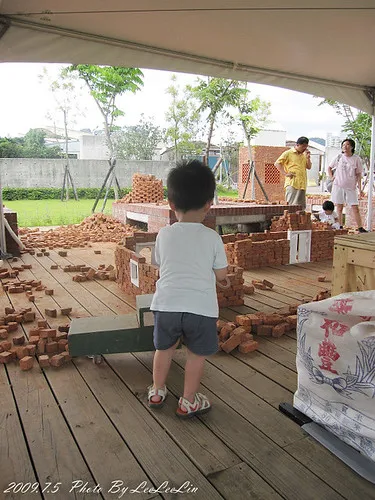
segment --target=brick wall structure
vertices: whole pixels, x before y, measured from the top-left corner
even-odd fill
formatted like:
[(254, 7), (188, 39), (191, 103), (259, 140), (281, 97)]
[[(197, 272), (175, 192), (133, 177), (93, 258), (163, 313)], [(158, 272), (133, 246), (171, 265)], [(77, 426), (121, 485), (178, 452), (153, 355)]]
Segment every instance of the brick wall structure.
[[(115, 257), (117, 282), (120, 287), (125, 293), (133, 296), (154, 293), (156, 288), (156, 282), (159, 277), (159, 268), (146, 261), (146, 257), (135, 252), (136, 243), (149, 243), (153, 245), (156, 239), (156, 233), (134, 233), (133, 237), (124, 238), (123, 244), (116, 246)], [(244, 304), (244, 293), (243, 286), (244, 282), (243, 275), (243, 269), (237, 266), (230, 265), (228, 271), (228, 278), (231, 285), (227, 288), (223, 288), (217, 287), (217, 293), (219, 307), (238, 306)], [(138, 275), (139, 287), (132, 283), (131, 276), (131, 261), (136, 262), (138, 269)]]
[[(225, 245), (228, 261), (230, 264), (242, 267), (246, 270), (271, 265), (285, 265), (289, 264), (290, 254), (290, 243), (287, 237), (287, 231), (266, 231), (263, 233), (254, 233), (248, 234), (240, 233), (222, 236)], [(313, 228), (311, 242), (311, 261), (315, 262), (333, 259), (334, 243), (334, 238), (340, 235), (347, 234), (347, 230), (317, 229)]]
[[(285, 204), (272, 204), (268, 205), (244, 203), (233, 203), (225, 201), (211, 207), (203, 223), (208, 227), (215, 229), (217, 225), (253, 222), (266, 222), (270, 223), (273, 217), (282, 215), (287, 208), (289, 212), (295, 212), (301, 209), (299, 206), (289, 206)], [(114, 217), (124, 223), (128, 223), (131, 220), (139, 221), (147, 223), (149, 232), (157, 232), (163, 227), (173, 224), (177, 220), (175, 214), (166, 203), (133, 203), (131, 204), (114, 202), (112, 206), (112, 213)]]
[[(253, 160), (255, 164), (255, 168), (258, 176), (271, 202), (276, 202), (281, 200), (285, 200), (284, 183), (284, 178), (274, 165), (275, 162), (280, 155), (289, 148), (285, 147), (265, 146), (253, 146), (252, 149)], [(239, 151), (239, 164), (238, 187), (239, 197), (242, 197), (244, 191), (249, 170), (249, 156), (247, 147), (242, 147)], [(255, 182), (255, 199), (259, 200), (263, 200), (264, 196), (258, 183), (259, 182)], [(251, 199), (251, 185), (249, 184), (246, 193), (246, 199)]]

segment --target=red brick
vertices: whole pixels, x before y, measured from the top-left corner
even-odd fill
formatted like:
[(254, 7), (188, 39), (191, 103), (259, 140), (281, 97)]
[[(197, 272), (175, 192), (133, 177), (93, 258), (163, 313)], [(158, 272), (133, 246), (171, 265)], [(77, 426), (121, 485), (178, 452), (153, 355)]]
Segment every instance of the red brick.
[(50, 317), (56, 318), (57, 316), (57, 310), (55, 309), (51, 309), (47, 308), (46, 310), (45, 308), (45, 314)]
[(38, 358), (39, 363), (40, 367), (45, 368), (50, 366), (50, 362), (49, 357), (48, 355), (40, 355)]
[(297, 326), (297, 315), (291, 315), (286, 317), (286, 321), (290, 324), (295, 327)]
[(248, 341), (241, 343), (238, 347), (238, 351), (242, 353), (247, 353), (255, 351), (258, 347), (258, 342), (254, 341)]
[(33, 322), (35, 319), (35, 312), (27, 311), (23, 316), (23, 322)]
[(26, 356), (22, 358), (19, 363), (20, 365), (21, 370), (25, 371), (30, 370), (33, 366), (34, 358), (31, 356)]
[(6, 340), (8, 338), (8, 334), (9, 335), (7, 330), (5, 329), (0, 329), (0, 339), (2, 339)]
[(10, 362), (13, 358), (13, 357), (12, 353), (8, 351), (5, 351), (0, 353), (0, 364), (6, 364)]
[(230, 337), (227, 341), (222, 344), (222, 350), (228, 353), (235, 349), (241, 342), (241, 338), (242, 332), (231, 336)]
[(44, 354), (46, 351), (46, 341), (44, 340), (39, 340), (39, 341), (37, 345), (37, 350), (39, 354)]
[(50, 341), (52, 342), (47, 342), (45, 347), (46, 353), (54, 353), (58, 352), (58, 343), (54, 341)]
[(46, 320), (38, 320), (38, 328), (48, 328), (48, 324)]
[(268, 325), (258, 325), (256, 331), (257, 335), (262, 336), (270, 336), (272, 335), (273, 327), (274, 326)]
[(24, 347), (27, 349), (29, 357), (30, 356), (34, 356), (36, 353), (36, 345), (30, 344), (28, 344)]
[(29, 356), (29, 352), (26, 346), (19, 346), (21, 347), (17, 347), (16, 352), (18, 360), (19, 359), (21, 359), (25, 357), (25, 356)]
[(12, 346), (11, 342), (7, 340), (4, 340), (0, 342), (0, 346), (3, 352), (4, 351), (9, 351), (12, 347)]
[(14, 336), (12, 340), (14, 345), (23, 345), (25, 343), (25, 339), (24, 335), (21, 334), (19, 335)]
[(64, 356), (61, 354), (56, 354), (50, 358), (50, 365), (54, 367), (61, 367), (64, 363)]

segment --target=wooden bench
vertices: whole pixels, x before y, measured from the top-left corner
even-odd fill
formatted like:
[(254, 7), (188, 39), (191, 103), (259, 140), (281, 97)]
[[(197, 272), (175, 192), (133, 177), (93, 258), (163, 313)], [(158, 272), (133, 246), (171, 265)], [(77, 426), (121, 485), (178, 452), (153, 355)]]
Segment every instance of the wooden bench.
[(100, 362), (101, 355), (107, 354), (131, 352), (145, 352), (154, 350), (153, 337), (153, 325), (151, 321), (145, 324), (146, 314), (151, 316), (150, 307), (152, 295), (136, 296), (137, 312), (129, 314), (112, 316), (93, 317), (73, 319), (71, 323), (68, 337), (69, 345), (69, 352), (71, 356), (93, 356), (95, 362)]

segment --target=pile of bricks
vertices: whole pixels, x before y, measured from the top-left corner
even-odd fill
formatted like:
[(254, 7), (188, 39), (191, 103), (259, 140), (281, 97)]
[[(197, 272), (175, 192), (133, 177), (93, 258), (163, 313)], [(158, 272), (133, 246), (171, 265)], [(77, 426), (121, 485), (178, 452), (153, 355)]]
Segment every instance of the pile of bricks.
[(255, 351), (258, 347), (258, 342), (254, 341), (253, 335), (251, 333), (251, 326), (244, 326), (240, 325), (236, 322), (227, 322), (220, 320), (217, 321), (217, 326), (219, 345), (219, 350), (229, 353), (237, 348), (239, 352), (246, 353)]
[[(241, 236), (237, 239), (236, 235), (227, 235), (227, 237), (223, 237), (228, 261), (232, 265), (238, 266), (246, 270), (269, 265), (274, 265), (289, 264), (289, 259), (290, 247), (289, 240), (280, 237), (280, 233), (276, 233), (273, 237), (273, 233), (266, 234), (258, 233), (247, 235), (247, 239)], [(235, 241), (233, 242), (233, 236)]]
[(234, 322), (227, 322), (220, 320), (217, 323), (217, 327), (219, 339), (219, 349), (228, 353), (237, 348), (240, 352), (245, 353), (252, 352), (258, 348), (258, 343), (254, 339), (254, 335), (278, 338), (291, 331), (295, 330), (297, 325), (297, 305), (288, 307), (276, 313), (268, 314), (258, 312), (253, 314), (237, 315)]
[(312, 230), (311, 213), (307, 213), (303, 211), (292, 213), (286, 210), (283, 216), (279, 217), (273, 217), (271, 225), (271, 231), (285, 231), (290, 230), (294, 231), (301, 230)]
[(33, 291), (42, 291), (46, 289), (40, 280), (20, 280), (18, 281), (6, 281), (2, 283), (4, 291), (10, 294), (17, 293), (25, 293), (27, 297), (30, 302), (35, 302), (35, 296)]
[(106, 266), (105, 264), (100, 264), (97, 270), (91, 267), (85, 266), (66, 266), (63, 268), (64, 272), (78, 272), (80, 273), (72, 277), (73, 281), (77, 282), (81, 282), (90, 281), (94, 279), (116, 281), (116, 273), (115, 269), (113, 265)]
[(32, 368), (34, 363), (35, 355), (38, 355), (39, 364), (41, 367), (52, 366), (59, 367), (71, 359), (69, 355), (68, 348), (67, 333), (68, 327), (60, 327), (62, 331), (57, 332), (55, 329), (50, 329), (45, 320), (38, 320), (38, 324), (37, 328), (32, 328), (28, 333), (29, 337), (28, 339), (22, 334), (17, 333), (11, 338), (9, 338), (10, 333), (17, 332), (20, 323), (35, 322), (35, 313), (31, 311), (31, 308), (16, 310), (10, 307), (6, 307), (4, 315), (0, 317), (0, 364), (5, 364), (19, 360), (19, 365), (22, 371), (28, 370)]
[(219, 307), (227, 307), (240, 305), (244, 305), (244, 291), (243, 284), (244, 286), (243, 271), (245, 269), (231, 265), (228, 268), (228, 272), (227, 277), (229, 281), (229, 288), (222, 288), (219, 286), (217, 286), (217, 296)]
[[(84, 219), (80, 224), (64, 226), (46, 231), (32, 230), (25, 228), (19, 230), (20, 237), (26, 248), (31, 253), (36, 253), (31, 249), (47, 247), (51, 249), (58, 247), (67, 249), (77, 247), (82, 247), (89, 246), (89, 242), (113, 242), (118, 243), (125, 237), (134, 233), (134, 227), (123, 223), (110, 216), (104, 214), (98, 213)], [(43, 255), (38, 256), (47, 255), (45, 251), (39, 250)]]
[(162, 201), (164, 197), (164, 193), (162, 180), (157, 179), (154, 175), (134, 174), (132, 180), (132, 189), (130, 193), (126, 195), (123, 199), (118, 202), (122, 203), (156, 203)]

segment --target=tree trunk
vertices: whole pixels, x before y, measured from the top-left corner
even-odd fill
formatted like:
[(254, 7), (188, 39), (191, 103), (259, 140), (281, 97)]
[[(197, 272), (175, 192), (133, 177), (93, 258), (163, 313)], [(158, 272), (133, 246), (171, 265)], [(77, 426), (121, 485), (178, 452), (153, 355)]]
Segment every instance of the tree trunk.
[(206, 148), (205, 163), (208, 167), (209, 163), (209, 156), (211, 145), (211, 143), (213, 132), (215, 120), (215, 116), (212, 116), (210, 122), (209, 131), (208, 135)]

